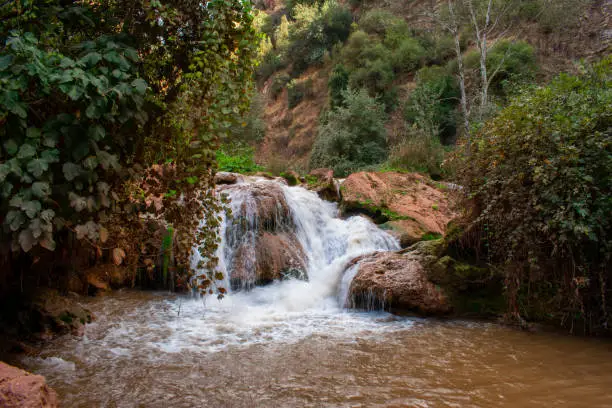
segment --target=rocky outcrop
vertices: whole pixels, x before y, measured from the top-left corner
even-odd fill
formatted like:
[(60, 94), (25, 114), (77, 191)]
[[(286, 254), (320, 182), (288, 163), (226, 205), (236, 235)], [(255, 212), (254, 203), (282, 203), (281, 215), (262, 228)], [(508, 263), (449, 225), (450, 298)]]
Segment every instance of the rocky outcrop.
[(58, 407), (58, 402), (56, 393), (47, 385), (44, 377), (39, 375), (35, 375), (4, 363), (0, 361), (0, 407), (7, 408), (54, 408)]
[(225, 256), (232, 289), (249, 289), (257, 285), (264, 285), (289, 276), (306, 279), (306, 256), (302, 247), (295, 234), (295, 224), (281, 185), (277, 182), (262, 182), (220, 186), (220, 191), (229, 195), (232, 212), (226, 224), (225, 237)]
[(334, 178), (334, 174), (333, 169), (321, 168), (312, 170), (306, 177), (306, 187), (311, 190), (316, 192), (322, 199), (329, 201), (340, 201), (341, 198), (340, 191), (336, 184), (336, 180)]
[(379, 252), (357, 258), (353, 262), (358, 267), (358, 271), (350, 284), (348, 306), (356, 308), (381, 308), (387, 310), (412, 312), (422, 316), (441, 315), (450, 313), (452, 308), (443, 290), (429, 281), (422, 258), (414, 253)]
[(239, 174), (235, 173), (227, 172), (218, 172), (215, 174), (214, 181), (216, 185), (218, 185), (229, 184), (227, 185), (235, 184), (241, 181), (243, 176)]
[(408, 174), (393, 172), (378, 173), (370, 172), (358, 172), (350, 175), (344, 182), (341, 189), (342, 195), (341, 209), (345, 215), (360, 213), (370, 216), (374, 221), (380, 224), (398, 237), (406, 247), (420, 240), (425, 236), (432, 238), (444, 235), (447, 225), (456, 215), (453, 209), (450, 185), (433, 181), (421, 175), (413, 173)]
[(380, 252), (359, 257), (352, 261), (345, 273), (356, 272), (350, 268), (358, 268), (349, 287), (347, 307), (371, 309), (383, 309), (391, 311), (411, 312), (422, 316), (441, 315), (452, 313), (457, 316), (492, 317), (500, 315), (506, 306), (503, 294), (503, 283), (500, 277), (486, 268), (459, 261), (451, 256), (446, 243), (443, 239), (419, 242), (408, 249), (396, 252)]
[(253, 286), (269, 284), (275, 280), (281, 280), (289, 277), (306, 279), (306, 266), (304, 250), (294, 234), (287, 232), (264, 232), (253, 237), (253, 242), (249, 240), (241, 244), (235, 252), (232, 264), (231, 285), (233, 289), (247, 289)]

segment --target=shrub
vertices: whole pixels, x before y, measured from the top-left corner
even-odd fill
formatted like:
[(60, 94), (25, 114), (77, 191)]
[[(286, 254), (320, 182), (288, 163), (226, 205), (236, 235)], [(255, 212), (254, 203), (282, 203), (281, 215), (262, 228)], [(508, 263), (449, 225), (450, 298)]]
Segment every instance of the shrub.
[(327, 1), (321, 5), (316, 4), (311, 6), (298, 5), (295, 9), (295, 23), (291, 25), (290, 35), (291, 43), (287, 55), (293, 63), (292, 76), (297, 77), (309, 67), (322, 63), (325, 54), (338, 42), (343, 42), (349, 37), (352, 18), (349, 9), (333, 1)]
[(277, 74), (274, 78), (270, 86), (270, 94), (272, 98), (276, 99), (291, 80), (290, 76), (287, 74)]
[(291, 109), (298, 105), (304, 98), (309, 98), (313, 96), (313, 83), (312, 79), (306, 79), (308, 80), (300, 81), (292, 80), (287, 86), (288, 107)]
[(413, 171), (426, 173), (435, 178), (439, 178), (443, 173), (441, 165), (444, 160), (445, 155), (445, 151), (438, 138), (426, 133), (422, 130), (416, 127), (412, 127), (400, 143), (395, 146), (391, 149), (391, 153), (385, 167), (407, 171)]
[(384, 125), (386, 118), (382, 104), (369, 96), (365, 90), (354, 91), (346, 90), (344, 97), (346, 107), (339, 107), (329, 113), (326, 123), (320, 127), (313, 149), (310, 162), (310, 168), (330, 167), (334, 169), (335, 174), (342, 176), (363, 167), (380, 163), (385, 159), (387, 153), (386, 146), (386, 131)]
[(332, 109), (339, 106), (342, 106), (344, 101), (344, 93), (348, 87), (349, 74), (344, 65), (339, 64), (334, 67), (328, 81), (328, 85), (330, 102), (330, 106)]
[[(539, 317), (543, 313), (573, 325), (574, 318), (593, 327), (610, 324), (611, 303), (606, 297), (611, 283), (612, 226), (612, 115), (612, 56), (591, 68), (584, 68), (581, 76), (560, 75), (549, 86), (521, 93), (474, 137), (471, 152), (465, 155), (460, 180), (472, 199), (473, 227), (484, 231), (488, 246), (490, 259), (503, 267), (508, 283), (509, 312), (512, 316)], [(551, 310), (533, 307), (545, 302)]]
[(254, 149), (248, 145), (236, 144), (228, 144), (223, 146), (215, 153), (219, 171), (235, 172), (244, 174), (253, 173), (264, 169), (261, 166), (257, 165), (254, 159)]
[(425, 49), (421, 45), (417, 39), (406, 37), (399, 42), (397, 48), (393, 51), (391, 61), (393, 67), (396, 72), (411, 72), (418, 68), (421, 65), (426, 53)]
[[(493, 93), (499, 96), (507, 96), (510, 85), (514, 86), (518, 83), (523, 83), (533, 79), (537, 70), (537, 66), (535, 52), (532, 46), (523, 41), (499, 40), (489, 51), (487, 57), (487, 69), (491, 83), (490, 88)], [(478, 70), (480, 65), (480, 55), (478, 51), (473, 51), (466, 54), (465, 61), (466, 68), (471, 69)]]
[(422, 68), (417, 74), (417, 86), (412, 93), (404, 110), (405, 117), (408, 122), (416, 125), (428, 134), (447, 142), (451, 142), (456, 130), (455, 110), (459, 99), (459, 92), (455, 78), (447, 74), (446, 70), (441, 67)]

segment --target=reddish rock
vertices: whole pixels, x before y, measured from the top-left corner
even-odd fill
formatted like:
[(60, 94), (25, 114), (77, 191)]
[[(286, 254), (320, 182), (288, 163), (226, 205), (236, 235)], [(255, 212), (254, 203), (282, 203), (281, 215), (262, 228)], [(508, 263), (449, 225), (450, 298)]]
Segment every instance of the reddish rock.
[(308, 189), (316, 192), (323, 199), (329, 201), (339, 201), (341, 198), (339, 188), (338, 188), (334, 179), (334, 173), (332, 169), (324, 168), (319, 168), (311, 171), (306, 179)]
[(360, 308), (382, 308), (386, 310), (412, 312), (422, 316), (443, 315), (451, 312), (452, 308), (448, 299), (442, 290), (431, 282), (428, 278), (422, 256), (416, 253), (382, 252), (371, 254), (356, 258), (349, 267), (358, 264), (358, 271), (350, 284), (348, 306)]
[(236, 289), (266, 284), (289, 276), (298, 278), (306, 276), (306, 259), (304, 250), (294, 234), (290, 232), (282, 232), (276, 233), (264, 232), (254, 238), (255, 243), (245, 242), (237, 249), (232, 264), (232, 287)]
[(342, 207), (345, 214), (358, 212), (367, 214), (380, 223), (388, 222), (387, 226), (407, 243), (416, 242), (428, 233), (444, 235), (448, 223), (457, 215), (453, 209), (453, 204), (451, 195), (445, 184), (435, 182), (421, 175), (414, 173), (407, 174), (394, 172), (377, 173), (371, 172), (358, 172), (350, 175), (342, 185)]
[(56, 393), (47, 385), (44, 377), (39, 375), (35, 375), (4, 363), (0, 361), (0, 407), (7, 408), (54, 408), (58, 407), (58, 402)]
[(241, 180), (242, 179), (242, 175), (236, 173), (226, 172), (217, 172), (215, 175), (214, 180), (215, 184), (219, 185), (224, 184), (235, 184)]

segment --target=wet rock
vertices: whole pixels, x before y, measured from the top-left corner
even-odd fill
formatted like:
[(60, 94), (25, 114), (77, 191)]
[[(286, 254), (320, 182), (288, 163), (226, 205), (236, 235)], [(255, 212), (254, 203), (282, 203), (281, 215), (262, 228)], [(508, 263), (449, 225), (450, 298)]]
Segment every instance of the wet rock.
[(261, 182), (263, 183), (243, 184), (239, 184), (227, 186), (220, 186), (218, 190), (222, 193), (227, 193), (234, 203), (241, 203), (238, 205), (232, 205), (232, 228), (233, 234), (240, 236), (248, 231), (257, 230), (262, 230), (273, 231), (279, 228), (290, 226), (293, 222), (281, 185), (275, 182)]
[(58, 407), (58, 402), (56, 393), (47, 385), (44, 377), (39, 375), (35, 375), (4, 363), (0, 361), (0, 407), (9, 408), (54, 408)]
[(119, 289), (124, 287), (133, 286), (134, 275), (128, 267), (111, 264), (100, 264), (86, 270), (84, 274), (87, 284), (86, 294), (93, 295), (99, 295), (108, 292), (112, 289)]
[(268, 284), (276, 280), (294, 278), (307, 279), (306, 270), (306, 259), (304, 251), (296, 236), (290, 232), (284, 232), (276, 233), (264, 232), (242, 243), (235, 253), (231, 267), (231, 285), (234, 290), (241, 289), (249, 289), (255, 286)]
[(383, 224), (408, 246), (426, 236), (434, 238), (445, 234), (447, 224), (457, 216), (453, 209), (451, 190), (443, 183), (435, 182), (419, 174), (408, 174), (393, 172), (380, 173), (368, 172), (358, 172), (350, 175), (342, 184), (342, 198), (341, 209), (344, 215), (351, 215), (357, 213), (368, 215), (377, 223)]
[(220, 185), (225, 184), (229, 185), (238, 183), (242, 178), (242, 175), (236, 173), (226, 172), (217, 172), (215, 175), (214, 180), (215, 184)]
[(17, 315), (18, 323), (21, 332), (28, 335), (43, 339), (51, 339), (55, 336), (70, 333), (77, 335), (82, 334), (83, 326), (92, 321), (93, 317), (92, 313), (80, 304), (78, 296), (62, 296), (57, 290), (46, 288), (41, 288), (30, 298), (24, 301)]
[(307, 188), (316, 192), (323, 199), (329, 201), (340, 201), (341, 198), (339, 189), (336, 184), (336, 180), (334, 178), (334, 173), (332, 169), (324, 168), (315, 169), (310, 172), (306, 178)]
[(372, 309), (381, 307), (386, 310), (411, 312), (422, 316), (443, 315), (450, 313), (452, 309), (451, 305), (442, 289), (432, 283), (429, 279), (421, 256), (411, 252), (407, 253), (391, 252), (379, 252), (363, 256), (355, 259), (350, 266), (357, 264), (358, 270), (349, 287), (349, 307)]

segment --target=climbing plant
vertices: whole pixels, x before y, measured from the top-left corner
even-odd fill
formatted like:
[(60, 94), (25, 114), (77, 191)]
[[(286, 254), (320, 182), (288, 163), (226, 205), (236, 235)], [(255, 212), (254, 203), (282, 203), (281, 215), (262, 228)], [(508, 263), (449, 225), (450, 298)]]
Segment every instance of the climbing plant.
[[(248, 108), (253, 65), (258, 45), (249, 3), (236, 0), (214, 0), (204, 4), (193, 1), (106, 0), (99, 2), (36, 0), (19, 0), (0, 7), (2, 47), (0, 51), (0, 178), (2, 242), (11, 242), (14, 250), (28, 252), (39, 247), (54, 250), (60, 237), (69, 232), (90, 243), (99, 254), (107, 251), (118, 264), (128, 260), (135, 265), (149, 254), (137, 234), (147, 234), (143, 217), (173, 226), (177, 266), (186, 271), (195, 268), (210, 271), (202, 280), (201, 290), (208, 289), (214, 279), (217, 215), (221, 205), (212, 190), (217, 143)], [(200, 246), (204, 261), (201, 265), (189, 265), (192, 246)]]

